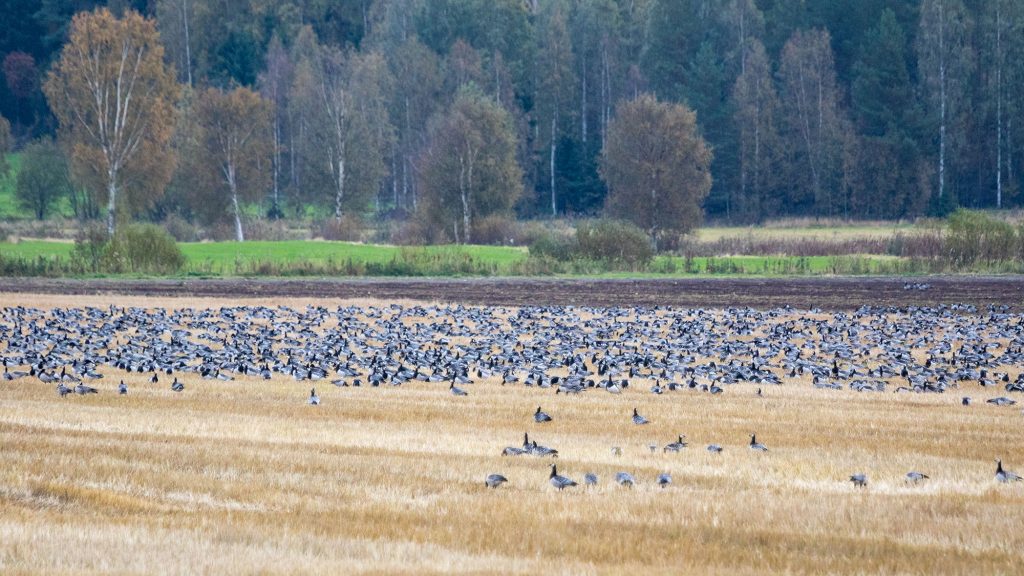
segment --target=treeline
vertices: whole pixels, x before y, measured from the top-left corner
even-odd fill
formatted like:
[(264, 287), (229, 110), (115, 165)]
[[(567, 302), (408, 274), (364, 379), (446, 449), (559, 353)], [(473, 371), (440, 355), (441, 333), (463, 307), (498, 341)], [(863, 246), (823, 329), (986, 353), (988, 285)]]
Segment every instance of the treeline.
[[(297, 216), (313, 209), (337, 217), (375, 215), (424, 219), (430, 240), (472, 241), (473, 220), (493, 212), (526, 216), (595, 214), (604, 210), (633, 220), (654, 238), (665, 225), (655, 217), (695, 224), (693, 201), (710, 217), (749, 222), (784, 215), (898, 219), (966, 207), (1019, 207), (1024, 140), (1018, 133), (1024, 114), (1024, 3), (1008, 0), (505, 0), (347, 0), (342, 2), (237, 0), (44, 1), (40, 3), (6, 2), (10, 25), (0, 35), (5, 83), (2, 109), (17, 140), (59, 133), (77, 186), (94, 192), (76, 203), (83, 214), (100, 215), (98, 204), (157, 221), (173, 213), (199, 223), (231, 218), (241, 238), (243, 218)], [(174, 125), (140, 140), (149, 163), (130, 169), (116, 185), (87, 169), (111, 160), (77, 157), (69, 143), (75, 110), (61, 108), (59, 90), (44, 91), (71, 43), (72, 15), (104, 5), (122, 22), (136, 9), (154, 25), (153, 39), (177, 89), (168, 91)], [(676, 102), (695, 112), (695, 128), (708, 146), (685, 153), (690, 172), (680, 185), (665, 174), (680, 171), (668, 154), (658, 179), (617, 165), (609, 150), (660, 152), (653, 137), (646, 148), (634, 140), (646, 133), (634, 121), (614, 127), (623, 107), (647, 94), (650, 107)], [(667, 190), (686, 187), (679, 200), (644, 204), (634, 189), (646, 186), (645, 176)], [(699, 163), (711, 162), (705, 179)]]

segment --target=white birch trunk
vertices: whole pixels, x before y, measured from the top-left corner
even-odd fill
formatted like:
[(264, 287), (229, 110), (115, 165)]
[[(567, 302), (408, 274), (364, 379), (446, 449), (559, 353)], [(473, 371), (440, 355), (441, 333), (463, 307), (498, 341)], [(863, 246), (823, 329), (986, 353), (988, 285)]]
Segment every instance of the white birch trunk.
[(581, 137), (583, 144), (587, 143), (588, 130), (587, 119), (587, 69), (585, 57), (581, 56), (581, 83), (582, 87), (581, 92), (581, 104), (580, 108), (581, 120)]
[(556, 159), (556, 149), (557, 129), (558, 115), (556, 111), (552, 118), (551, 125), (550, 156), (549, 160), (550, 168), (551, 205), (553, 217), (557, 215), (557, 202), (556, 179), (555, 169)]
[[(460, 198), (462, 206), (463, 234), (464, 237), (463, 242), (469, 244), (470, 214), (468, 192), (466, 182), (466, 158), (464, 154), (459, 156), (460, 166), (459, 184), (460, 190)], [(456, 242), (459, 242), (456, 223)]]
[(939, 154), (939, 184), (938, 197), (943, 199), (945, 180), (946, 125), (946, 55), (944, 50), (945, 42), (944, 33), (945, 35), (944, 7), (942, 2), (937, 3), (939, 14), (939, 52), (940, 92), (940, 131)]
[(1002, 208), (1002, 151), (1003, 145), (1002, 94), (1002, 73), (1003, 61), (1001, 35), (1001, 29), (1002, 25), (1001, 16), (1001, 4), (1002, 0), (995, 0), (996, 4), (996, 88), (997, 110), (997, 149), (996, 204), (997, 208)]
[(244, 234), (241, 220), (240, 207), (238, 196), (237, 183), (235, 175), (235, 170), (233, 165), (229, 164), (227, 168), (228, 180), (229, 187), (231, 192), (232, 208), (235, 223), (236, 233), (236, 240), (239, 242), (244, 242)]
[(115, 232), (116, 220), (116, 207), (117, 185), (117, 170), (111, 167), (108, 171), (108, 199), (107, 228), (108, 236), (113, 237)]
[(336, 186), (335, 209), (335, 219), (340, 222), (342, 215), (342, 204), (344, 199), (345, 187), (346, 169), (344, 151), (344, 143), (342, 143), (336, 163)]
[(188, 16), (188, 0), (182, 0), (182, 14), (185, 43), (186, 57), (186, 68), (187, 82), (189, 87), (193, 86), (190, 42), (190, 34)]

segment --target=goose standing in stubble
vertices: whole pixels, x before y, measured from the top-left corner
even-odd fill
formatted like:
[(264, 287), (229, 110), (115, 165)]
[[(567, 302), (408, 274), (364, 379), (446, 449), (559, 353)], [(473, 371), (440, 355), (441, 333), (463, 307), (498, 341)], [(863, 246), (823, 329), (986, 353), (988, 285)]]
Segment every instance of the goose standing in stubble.
[(1022, 480), (1022, 477), (1012, 471), (1006, 470), (1003, 467), (1000, 459), (996, 459), (997, 464), (997, 468), (995, 476), (996, 480), (1001, 483), (1008, 483)]
[(633, 414), (632, 416), (632, 420), (635, 425), (644, 425), (649, 423), (649, 420), (643, 416), (639, 414), (637, 408), (634, 408)]
[(756, 434), (751, 434), (751, 440), (749, 446), (750, 449), (755, 451), (766, 452), (769, 450), (765, 445), (761, 443), (756, 440)]
[(551, 471), (549, 478), (550, 484), (560, 491), (567, 487), (577, 486), (577, 483), (569, 478), (558, 474), (557, 471), (556, 465), (552, 464)]

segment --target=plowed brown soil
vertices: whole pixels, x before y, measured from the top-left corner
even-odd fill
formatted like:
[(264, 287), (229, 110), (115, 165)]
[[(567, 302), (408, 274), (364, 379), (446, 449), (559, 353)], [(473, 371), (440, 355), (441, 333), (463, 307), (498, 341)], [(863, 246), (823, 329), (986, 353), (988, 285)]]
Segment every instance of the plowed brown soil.
[[(557, 279), (323, 279), (279, 280), (257, 279), (137, 280), (94, 279), (89, 280), (0, 278), (0, 292), (79, 295), (117, 294), (147, 296), (267, 298), (278, 297), (433, 301), (485, 305), (561, 305), (606, 306), (663, 305), (697, 307), (747, 306), (765, 308), (788, 305), (800, 308), (854, 309), (863, 305), (908, 306), (962, 303), (982, 307), (994, 305), (1024, 306), (1024, 276), (949, 276), (923, 278), (890, 278), (702, 279), (575, 280)], [(925, 290), (904, 288), (907, 283), (926, 283), (931, 287)]]

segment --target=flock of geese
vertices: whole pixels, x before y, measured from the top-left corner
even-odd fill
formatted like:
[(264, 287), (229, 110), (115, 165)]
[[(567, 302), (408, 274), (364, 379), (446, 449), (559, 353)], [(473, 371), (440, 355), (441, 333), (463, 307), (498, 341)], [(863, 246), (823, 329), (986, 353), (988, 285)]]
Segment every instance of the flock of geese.
[[(472, 385), (491, 379), (503, 385), (552, 390), (557, 394), (621, 393), (640, 389), (656, 395), (691, 394), (722, 395), (739, 382), (758, 386), (807, 385), (824, 390), (934, 394), (1002, 389), (1007, 394), (1024, 392), (1024, 317), (1004, 307), (939, 306), (902, 309), (865, 307), (850, 313), (799, 312), (786, 308), (762, 311), (745, 308), (719, 310), (644, 308), (401, 306), (374, 307), (289, 307), (239, 306), (214, 309), (97, 307), (40, 309), (20, 306), (0, 309), (0, 359), (3, 381), (36, 381), (55, 386), (59, 396), (99, 394), (97, 386), (120, 373), (149, 375), (149, 382), (182, 394), (186, 379), (287, 378), (312, 385), (307, 402), (315, 407), (322, 402), (315, 386), (358, 387), (400, 386), (410, 381), (445, 383), (451, 396), (468, 397)], [(558, 451), (525, 437), (522, 445), (505, 447), (502, 455), (558, 456)], [(559, 490), (579, 485), (552, 465), (548, 481)], [(996, 480), (1007, 483), (1022, 480), (997, 460)], [(629, 488), (638, 483), (632, 473), (618, 472), (614, 481)], [(499, 473), (486, 477), (485, 485), (494, 489), (509, 481)], [(985, 401), (997, 406), (1014, 406), (1015, 400), (1005, 394)], [(688, 445), (681, 434), (662, 451), (678, 452)], [(538, 406), (532, 417), (536, 423), (552, 422), (552, 416)], [(868, 486), (868, 475), (856, 472), (848, 480), (858, 487)], [(748, 447), (755, 452), (769, 451), (752, 433)], [(905, 481), (917, 484), (930, 476), (910, 470)], [(632, 423), (641, 427), (650, 421), (634, 407)], [(673, 482), (665, 472), (655, 480), (663, 489)], [(589, 471), (583, 478), (584, 485), (597, 485), (598, 477)], [(122, 378), (115, 388), (120, 396), (130, 393)], [(721, 454), (722, 445), (708, 444), (708, 453)], [(971, 397), (963, 394), (961, 404), (970, 405)]]

